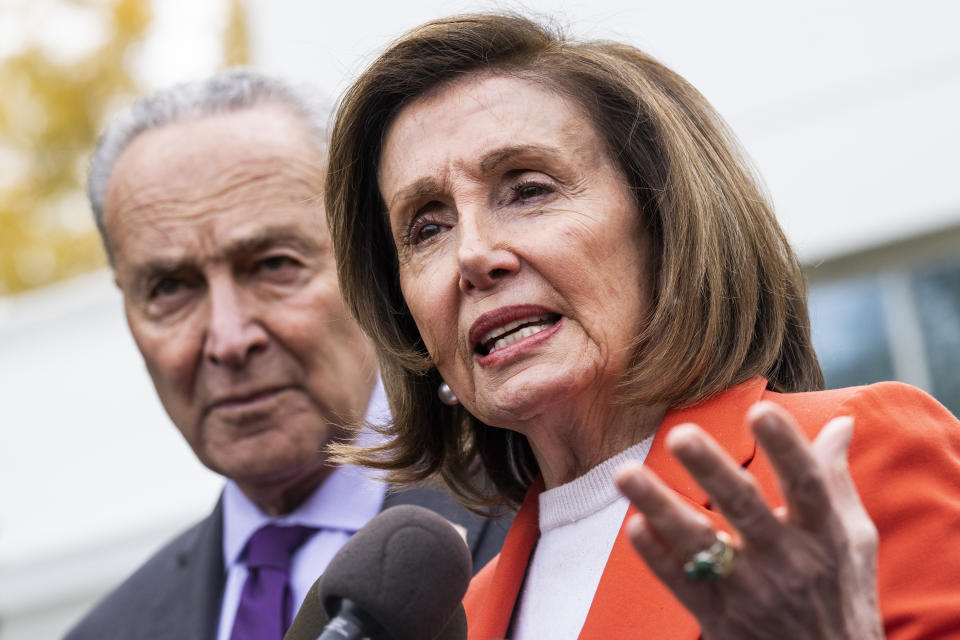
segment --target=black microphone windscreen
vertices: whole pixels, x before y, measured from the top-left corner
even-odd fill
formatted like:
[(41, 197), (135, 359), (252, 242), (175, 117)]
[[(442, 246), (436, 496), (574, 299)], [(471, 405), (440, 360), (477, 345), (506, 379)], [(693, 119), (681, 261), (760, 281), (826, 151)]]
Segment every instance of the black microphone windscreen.
[(320, 592), (328, 614), (335, 615), (339, 601), (346, 599), (357, 605), (398, 640), (414, 640), (433, 639), (449, 628), (457, 629), (455, 614), (462, 616), (461, 602), (471, 578), (472, 562), (466, 544), (449, 522), (430, 510), (412, 505), (401, 505), (384, 510), (353, 536), (331, 561), (324, 574)]
[(316, 640), (320, 633), (330, 620), (323, 606), (321, 597), (323, 576), (320, 576), (314, 583), (308, 591), (305, 598), (289, 628), (282, 640)]
[[(284, 636), (282, 640), (316, 640), (320, 634), (330, 621), (329, 617), (322, 604), (321, 587), (322, 575), (310, 588), (290, 627)], [(433, 640), (466, 640), (468, 628), (464, 607), (460, 603), (442, 631)]]
[(434, 640), (467, 640), (468, 634), (468, 628), (465, 610), (461, 602), (444, 628)]

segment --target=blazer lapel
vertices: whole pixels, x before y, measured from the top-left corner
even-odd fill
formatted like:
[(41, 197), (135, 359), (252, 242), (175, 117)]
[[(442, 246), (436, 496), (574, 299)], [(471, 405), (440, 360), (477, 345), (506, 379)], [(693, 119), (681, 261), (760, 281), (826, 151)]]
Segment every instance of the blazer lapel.
[(198, 526), (172, 558), (174, 577), (166, 587), (165, 596), (154, 599), (154, 612), (149, 618), (155, 625), (145, 637), (157, 640), (213, 640), (216, 636), (220, 613), (222, 595), (226, 577), (223, 563), (222, 540), (222, 499), (217, 504), (212, 514)]
[[(625, 532), (626, 520), (637, 511), (631, 505), (613, 547), (580, 636), (580, 640), (601, 640), (642, 636), (646, 640), (685, 638), (697, 638), (701, 634), (695, 619), (660, 581), (653, 575), (633, 549)], [(707, 430), (740, 465), (747, 466), (757, 450), (755, 441), (743, 421), (748, 408), (761, 397), (766, 385), (764, 379), (754, 379), (730, 389), (693, 407), (669, 411), (661, 423), (644, 465), (656, 472), (663, 481), (711, 519), (718, 528), (727, 528), (721, 516), (709, 509), (709, 498), (665, 448), (664, 440), (669, 431), (682, 423), (695, 423)]]
[(185, 567), (190, 573), (190, 597), (194, 604), (190, 612), (192, 619), (187, 621), (188, 628), (196, 630), (198, 639), (205, 640), (215, 638), (218, 629), (223, 590), (225, 586), (226, 574), (223, 562), (223, 530), (222, 505), (219, 501), (208, 526), (200, 532), (192, 562), (187, 562)]
[(469, 637), (486, 640), (494, 638), (506, 638), (514, 609), (533, 550), (539, 538), (538, 497), (543, 490), (543, 480), (538, 478), (530, 488), (510, 528), (496, 562), (488, 588), (484, 589), (484, 596), (469, 620)]
[(649, 454), (644, 464), (654, 472), (671, 488), (695, 503), (707, 506), (710, 499), (666, 449), (665, 440), (668, 433), (677, 426), (688, 423), (695, 423), (711, 434), (730, 456), (742, 466), (746, 466), (753, 458), (756, 452), (756, 442), (745, 423), (745, 415), (750, 406), (761, 399), (766, 386), (766, 379), (756, 378), (726, 390), (699, 404), (686, 408), (669, 410), (657, 432)]

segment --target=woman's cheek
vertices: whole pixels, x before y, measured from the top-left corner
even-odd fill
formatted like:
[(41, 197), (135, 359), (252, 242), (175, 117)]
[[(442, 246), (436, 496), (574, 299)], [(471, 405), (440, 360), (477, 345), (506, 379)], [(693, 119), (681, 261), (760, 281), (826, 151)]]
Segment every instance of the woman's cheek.
[(438, 313), (437, 300), (425, 294), (425, 288), (421, 286), (416, 286), (409, 288), (401, 286), (405, 299), (423, 342), (435, 365), (444, 358), (442, 346), (443, 342), (443, 336), (437, 334), (435, 330), (456, 325), (447, 321), (445, 313)]

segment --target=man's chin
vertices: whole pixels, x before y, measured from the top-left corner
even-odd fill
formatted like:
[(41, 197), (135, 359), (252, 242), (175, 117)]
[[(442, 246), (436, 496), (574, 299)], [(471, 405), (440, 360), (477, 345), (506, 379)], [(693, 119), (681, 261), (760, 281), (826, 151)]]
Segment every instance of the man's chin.
[(314, 492), (333, 469), (314, 461), (309, 465), (282, 465), (278, 468), (266, 465), (262, 467), (247, 467), (226, 476), (232, 479), (246, 496), (265, 512), (272, 515), (286, 513), (294, 509)]
[(301, 454), (265, 456), (261, 450), (258, 455), (245, 456), (241, 455), (233, 456), (226, 460), (222, 460), (222, 464), (216, 464), (214, 470), (240, 484), (259, 486), (295, 484), (319, 474), (324, 465), (320, 452), (307, 459)]

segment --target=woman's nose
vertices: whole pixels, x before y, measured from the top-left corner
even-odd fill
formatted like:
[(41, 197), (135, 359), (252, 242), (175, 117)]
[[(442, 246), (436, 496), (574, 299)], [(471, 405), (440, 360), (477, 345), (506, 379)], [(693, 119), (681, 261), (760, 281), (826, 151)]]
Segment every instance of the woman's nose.
[(465, 219), (462, 215), (459, 224), (458, 252), (459, 284), (461, 291), (466, 293), (476, 290), (488, 290), (508, 276), (517, 272), (519, 268), (519, 258), (512, 249), (507, 238), (495, 226), (496, 222), (492, 222)]

